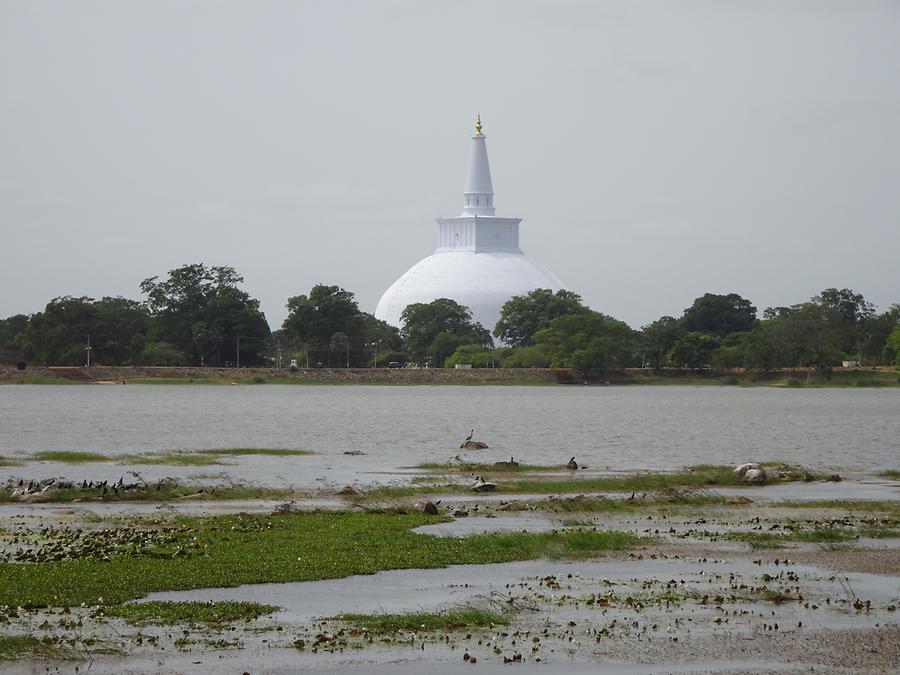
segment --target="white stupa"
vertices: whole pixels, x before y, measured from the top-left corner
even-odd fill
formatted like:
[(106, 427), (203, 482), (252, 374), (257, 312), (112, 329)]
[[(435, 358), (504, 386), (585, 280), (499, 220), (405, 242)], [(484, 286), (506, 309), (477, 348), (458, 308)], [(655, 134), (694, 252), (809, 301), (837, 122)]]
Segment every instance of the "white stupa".
[(479, 115), (472, 138), (472, 152), (464, 194), (464, 206), (460, 216), (438, 219), (439, 246), (434, 253), (416, 264), (398, 279), (382, 296), (374, 316), (396, 327), (401, 327), (401, 314), (409, 304), (430, 302), (438, 298), (449, 298), (469, 308), (475, 320), (492, 332), (499, 318), (502, 305), (513, 296), (526, 294), (536, 288), (546, 288), (554, 291), (566, 288), (555, 275), (527, 259), (519, 246), (519, 218), (495, 217), (494, 196), (484, 134)]

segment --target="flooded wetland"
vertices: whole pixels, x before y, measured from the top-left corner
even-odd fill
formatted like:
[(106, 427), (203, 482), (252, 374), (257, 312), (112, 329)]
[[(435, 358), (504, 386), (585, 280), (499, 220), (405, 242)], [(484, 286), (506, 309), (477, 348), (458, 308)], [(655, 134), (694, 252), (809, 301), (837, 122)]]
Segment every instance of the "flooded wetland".
[[(672, 387), (90, 386), (63, 387), (0, 386), (0, 672), (298, 672), (435, 673), (513, 668), (538, 673), (782, 672), (893, 673), (900, 665), (900, 391), (894, 389), (794, 389), (721, 387)], [(758, 461), (760, 474), (735, 474), (735, 466)], [(460, 448), (469, 434), (488, 448)]]

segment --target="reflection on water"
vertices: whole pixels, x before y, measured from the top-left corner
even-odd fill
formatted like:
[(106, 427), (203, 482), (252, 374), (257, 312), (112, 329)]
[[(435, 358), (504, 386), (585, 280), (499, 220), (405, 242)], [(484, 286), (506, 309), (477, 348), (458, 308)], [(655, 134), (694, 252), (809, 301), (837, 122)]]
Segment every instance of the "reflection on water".
[[(488, 442), (490, 450), (463, 454), (476, 462), (510, 457), (533, 463), (563, 464), (574, 454), (583, 463), (617, 469), (670, 468), (699, 463), (733, 463), (752, 460), (782, 459), (814, 466), (852, 466), (866, 469), (897, 468), (900, 460), (900, 389), (797, 389), (717, 387), (626, 387), (300, 386), (294, 385), (190, 386), (186, 385), (100, 386), (12, 386), (0, 386), (0, 454), (7, 456), (49, 450), (84, 450), (112, 454), (157, 450), (232, 447), (305, 448), (319, 453), (320, 461), (352, 461), (358, 470), (385, 471), (422, 462), (448, 460), (473, 426), (476, 438)], [(360, 449), (366, 456), (346, 458), (342, 452)]]

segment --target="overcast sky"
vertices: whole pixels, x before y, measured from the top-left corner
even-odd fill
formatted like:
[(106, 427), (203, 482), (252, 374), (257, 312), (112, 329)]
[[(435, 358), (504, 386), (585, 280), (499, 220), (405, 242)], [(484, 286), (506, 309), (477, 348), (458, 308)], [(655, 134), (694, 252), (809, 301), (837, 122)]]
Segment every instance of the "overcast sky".
[(531, 259), (551, 269), (592, 307), (639, 327), (665, 314), (677, 315), (703, 292), (738, 292), (762, 308), (799, 302), (830, 286), (854, 288), (883, 309), (900, 299), (900, 2), (883, 0), (601, 2), (596, 0), (231, 2), (53, 2), (0, 0), (0, 316), (38, 311), (58, 295), (139, 297), (140, 280), (192, 262), (235, 266), (275, 329), (284, 317), (286, 300), (320, 282), (344, 286), (370, 311), (395, 278), (438, 246), (436, 217), (459, 214), (474, 115), (481, 112), (490, 155), (498, 215), (522, 217), (521, 246)]

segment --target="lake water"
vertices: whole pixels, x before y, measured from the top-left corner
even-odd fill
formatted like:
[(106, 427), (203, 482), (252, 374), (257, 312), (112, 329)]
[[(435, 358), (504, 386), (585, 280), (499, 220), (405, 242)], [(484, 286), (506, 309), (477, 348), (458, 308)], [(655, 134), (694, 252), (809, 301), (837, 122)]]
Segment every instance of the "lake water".
[[(315, 451), (315, 457), (239, 458), (229, 472), (272, 483), (313, 484), (317, 481), (362, 481), (423, 462), (445, 462), (457, 454), (470, 461), (495, 461), (513, 456), (521, 462), (562, 465), (572, 456), (596, 469), (672, 469), (699, 463), (730, 463), (782, 459), (816, 468), (857, 467), (866, 470), (900, 468), (900, 389), (803, 389), (672, 386), (668, 387), (318, 386), (277, 385), (213, 386), (161, 385), (55, 386), (8, 385), (0, 387), (0, 455), (13, 457), (48, 450), (82, 450), (111, 454), (232, 447), (299, 448)], [(461, 452), (457, 446), (474, 426), (475, 437), (490, 444), (487, 451)], [(168, 474), (183, 475), (216, 467), (169, 468)], [(54, 474), (75, 475), (86, 468), (70, 466)], [(2, 475), (23, 474), (9, 466)], [(364, 456), (346, 456), (345, 451), (363, 451)], [(118, 475), (121, 466), (108, 469)]]

